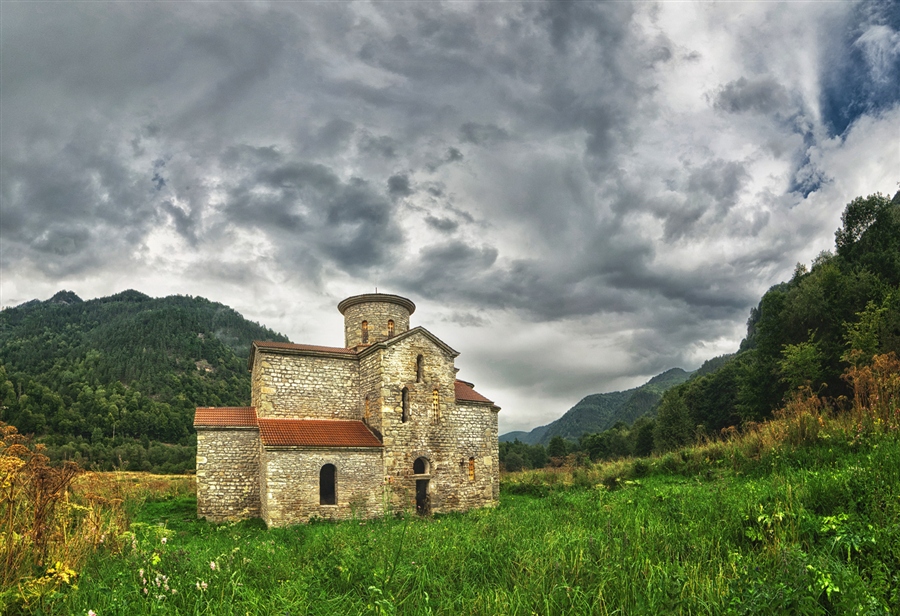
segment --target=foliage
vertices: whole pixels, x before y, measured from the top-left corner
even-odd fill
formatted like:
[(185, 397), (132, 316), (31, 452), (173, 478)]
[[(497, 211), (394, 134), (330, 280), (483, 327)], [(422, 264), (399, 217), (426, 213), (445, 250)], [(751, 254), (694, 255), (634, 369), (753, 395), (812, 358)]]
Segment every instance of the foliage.
[(900, 192), (892, 201), (879, 194), (853, 200), (844, 211), (842, 228), (836, 232), (836, 254), (824, 252), (814, 260), (810, 269), (798, 267), (792, 280), (772, 287), (751, 312), (747, 333), (740, 350), (711, 371), (701, 370), (691, 380), (668, 391), (659, 406), (655, 441), (657, 449), (675, 448), (692, 441), (698, 428), (707, 436), (715, 435), (723, 429), (769, 418), (785, 401), (792, 399), (799, 388), (808, 387), (835, 400), (851, 395), (850, 382), (843, 376), (849, 367), (866, 365), (874, 355), (900, 352)]
[[(824, 432), (831, 436), (797, 445), (775, 441), (756, 458), (730, 458), (744, 446), (744, 436), (642, 461), (647, 469), (626, 460), (585, 468), (539, 470), (505, 476), (499, 508), (424, 518), (407, 515), (266, 530), (258, 521), (213, 525), (195, 519), (195, 500), (187, 495), (144, 503), (130, 522), (119, 550), (102, 549), (79, 571), (78, 584), (39, 608), (45, 614), (179, 613), (406, 614), (769, 614), (900, 614), (899, 529), (894, 522), (900, 513), (900, 441), (888, 432), (870, 435), (864, 447), (854, 445), (837, 420), (827, 419)], [(20, 612), (38, 613), (31, 605)]]
[(538, 427), (528, 433), (518, 432), (501, 435), (501, 441), (517, 439), (525, 443), (548, 445), (553, 437), (558, 436), (571, 442), (576, 441), (585, 435), (607, 431), (620, 422), (631, 424), (639, 418), (653, 413), (665, 391), (686, 381), (692, 374), (679, 368), (673, 368), (654, 377), (639, 387), (624, 391), (589, 395), (582, 399), (561, 417), (547, 425)]
[(546, 449), (543, 445), (531, 445), (523, 443), (517, 439), (511, 442), (499, 442), (499, 460), (504, 470), (511, 471), (515, 471), (524, 469), (543, 468), (548, 462), (548, 457)]
[(56, 526), (56, 512), (72, 481), (81, 470), (71, 461), (55, 468), (49, 465), (49, 458), (42, 453), (44, 447), (33, 445), (29, 439), (17, 433), (16, 428), (0, 422), (0, 523), (2, 527), (0, 534), (0, 550), (3, 566), (0, 575), (0, 588), (8, 585), (20, 576), (22, 570), (42, 566), (47, 557), (51, 537)]
[(248, 321), (228, 307), (200, 298), (174, 296), (155, 300), (134, 290), (87, 302), (64, 290), (45, 302), (34, 301), (0, 312), (0, 419), (16, 426), (22, 433), (33, 434), (47, 445), (47, 454), (53, 459), (74, 459), (85, 465), (108, 470), (114, 467), (180, 473), (194, 466), (193, 414), (196, 406), (246, 405), (249, 400), (249, 376), (245, 362), (252, 339), (287, 340), (282, 336)]
[(71, 462), (51, 466), (42, 446), (19, 434), (14, 427), (0, 423), (0, 596), (0, 613), (6, 614), (21, 611), (42, 613), (68, 591), (76, 588), (84, 564), (92, 555), (102, 552), (109, 555), (122, 553), (122, 533), (128, 529), (128, 516), (141, 506), (148, 495), (184, 494), (187, 490), (184, 479), (144, 477), (136, 483), (133, 476), (121, 473), (104, 475), (84, 472)]
[[(854, 394), (849, 411), (838, 412), (808, 387), (798, 390), (772, 420), (726, 431), (721, 439), (642, 459), (624, 458), (602, 464), (533, 470), (503, 475), (499, 508), (422, 518), (402, 511), (382, 519), (312, 524), (268, 530), (257, 520), (215, 526), (196, 519), (196, 499), (176, 481), (151, 489), (161, 478), (131, 474), (79, 476), (71, 497), (94, 508), (106, 494), (103, 512), (119, 512), (106, 526), (82, 523), (83, 532), (69, 534), (66, 544), (91, 546), (80, 561), (58, 559), (2, 593), (4, 614), (284, 613), (449, 614), (770, 614), (900, 614), (900, 428), (895, 421), (900, 390), (900, 360), (888, 353), (846, 373)], [(167, 491), (167, 498), (147, 498)]]

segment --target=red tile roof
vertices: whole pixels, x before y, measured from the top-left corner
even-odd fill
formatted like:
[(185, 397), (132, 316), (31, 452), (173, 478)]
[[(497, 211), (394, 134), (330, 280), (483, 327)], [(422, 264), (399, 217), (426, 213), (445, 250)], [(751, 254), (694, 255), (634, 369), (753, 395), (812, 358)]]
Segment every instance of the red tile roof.
[(196, 427), (257, 427), (257, 417), (255, 407), (197, 407), (193, 425)]
[(350, 354), (356, 354), (355, 350), (351, 348), (319, 346), (315, 345), (299, 344), (279, 342), (261, 341), (254, 341), (253, 344), (259, 348), (282, 349), (286, 350), (309, 351), (315, 351)]
[(465, 401), (486, 403), (493, 404), (493, 402), (480, 394), (473, 389), (471, 385), (463, 381), (457, 380), (455, 382), (455, 396), (457, 401)]
[(259, 418), (260, 436), (265, 446), (307, 446), (330, 447), (381, 447), (382, 443), (368, 428), (362, 421), (352, 420), (277, 419), (272, 418)]

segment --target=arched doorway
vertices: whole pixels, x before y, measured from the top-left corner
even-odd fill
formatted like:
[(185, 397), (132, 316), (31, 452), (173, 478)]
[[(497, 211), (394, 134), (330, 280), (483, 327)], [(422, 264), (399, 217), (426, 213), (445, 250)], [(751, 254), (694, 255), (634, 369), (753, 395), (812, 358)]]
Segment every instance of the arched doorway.
[(320, 470), (320, 505), (336, 505), (336, 467), (332, 464), (324, 464)]
[(425, 457), (419, 457), (414, 461), (413, 468), (414, 475), (416, 479), (416, 512), (420, 515), (426, 515), (430, 514), (430, 496), (429, 492), (430, 476), (430, 463)]

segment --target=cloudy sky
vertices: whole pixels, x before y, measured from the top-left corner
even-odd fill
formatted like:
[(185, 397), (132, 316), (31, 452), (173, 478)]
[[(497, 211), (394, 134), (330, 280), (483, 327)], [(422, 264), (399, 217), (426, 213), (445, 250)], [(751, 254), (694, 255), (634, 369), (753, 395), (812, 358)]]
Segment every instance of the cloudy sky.
[(459, 351), (460, 376), (503, 407), (500, 430), (529, 429), (558, 417), (585, 394), (629, 388), (672, 366), (694, 369), (708, 358), (736, 349), (760, 294), (832, 245), (844, 205), (856, 196), (897, 191), (900, 171), (900, 4), (891, 2), (265, 2), (4, 2), (0, 9), (0, 299), (3, 308), (69, 288), (86, 300), (133, 288), (153, 296), (185, 294), (212, 298), (302, 343), (342, 345), (340, 298), (376, 290), (408, 296), (419, 305), (413, 318)]

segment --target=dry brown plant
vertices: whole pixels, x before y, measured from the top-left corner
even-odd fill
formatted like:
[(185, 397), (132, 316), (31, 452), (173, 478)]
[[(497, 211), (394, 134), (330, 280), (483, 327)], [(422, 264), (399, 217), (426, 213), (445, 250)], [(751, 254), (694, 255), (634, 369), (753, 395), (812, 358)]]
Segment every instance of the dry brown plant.
[(880, 433), (900, 431), (900, 360), (895, 353), (891, 353), (874, 356), (871, 363), (867, 365), (853, 365), (845, 372), (844, 377), (853, 387), (854, 395), (852, 406), (853, 419), (857, 422), (858, 431), (875, 431)]

